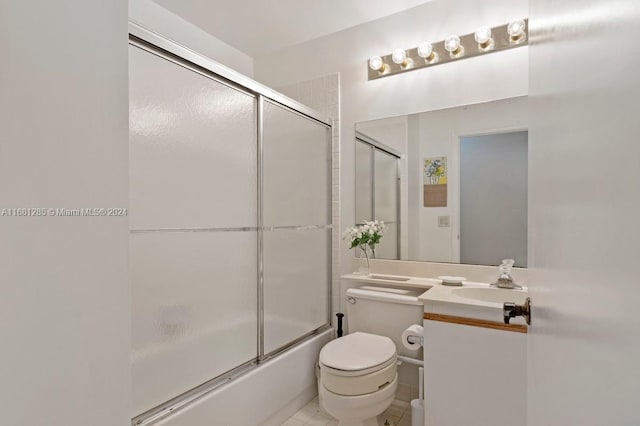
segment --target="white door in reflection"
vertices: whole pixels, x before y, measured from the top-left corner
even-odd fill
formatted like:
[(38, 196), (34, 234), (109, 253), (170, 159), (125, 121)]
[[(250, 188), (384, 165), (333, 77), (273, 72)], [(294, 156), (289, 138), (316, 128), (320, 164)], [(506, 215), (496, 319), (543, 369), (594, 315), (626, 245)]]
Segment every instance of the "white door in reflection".
[(527, 267), (528, 154), (528, 131), (513, 132), (460, 138), (460, 264), (499, 265), (502, 259), (509, 258), (516, 260), (515, 266)]

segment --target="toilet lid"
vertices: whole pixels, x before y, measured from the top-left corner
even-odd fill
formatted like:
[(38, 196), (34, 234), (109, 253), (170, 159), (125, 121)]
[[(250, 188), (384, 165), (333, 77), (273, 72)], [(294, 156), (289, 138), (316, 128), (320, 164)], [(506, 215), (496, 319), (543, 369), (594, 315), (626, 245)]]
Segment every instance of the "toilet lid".
[(368, 369), (384, 364), (396, 356), (396, 347), (392, 340), (387, 337), (360, 332), (356, 332), (334, 340), (325, 345), (321, 350), (319, 359), (320, 363), (333, 369), (345, 371), (356, 371)]

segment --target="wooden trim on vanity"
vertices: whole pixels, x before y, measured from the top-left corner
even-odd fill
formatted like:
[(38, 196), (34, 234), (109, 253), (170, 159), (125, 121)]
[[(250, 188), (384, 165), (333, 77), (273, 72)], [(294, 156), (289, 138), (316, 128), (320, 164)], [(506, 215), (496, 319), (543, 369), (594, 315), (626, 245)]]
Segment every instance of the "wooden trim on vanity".
[(513, 332), (524, 333), (528, 333), (528, 328), (526, 325), (514, 324), (506, 324), (499, 322), (469, 318), (455, 316), (430, 313), (424, 313), (423, 319), (427, 320), (451, 323), (499, 330)]

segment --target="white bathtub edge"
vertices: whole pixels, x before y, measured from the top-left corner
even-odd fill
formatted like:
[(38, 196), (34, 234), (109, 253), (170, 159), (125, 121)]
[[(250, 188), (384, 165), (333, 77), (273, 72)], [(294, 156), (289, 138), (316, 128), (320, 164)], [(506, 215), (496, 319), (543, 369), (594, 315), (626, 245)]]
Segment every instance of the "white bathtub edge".
[(277, 426), (301, 408), (317, 394), (317, 387), (314, 368), (321, 348), (332, 338), (333, 330), (329, 329), (270, 360), (238, 379), (212, 392), (199, 400), (158, 422), (156, 426), (210, 426), (214, 424), (222, 424), (226, 426)]

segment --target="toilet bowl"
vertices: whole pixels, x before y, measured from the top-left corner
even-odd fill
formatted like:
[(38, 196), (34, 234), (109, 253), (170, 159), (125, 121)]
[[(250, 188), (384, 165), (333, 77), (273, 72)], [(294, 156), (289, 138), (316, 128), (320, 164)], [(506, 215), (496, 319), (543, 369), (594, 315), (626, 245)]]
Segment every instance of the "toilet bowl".
[(377, 426), (377, 416), (385, 411), (393, 401), (397, 387), (397, 356), (396, 347), (392, 340), (387, 337), (363, 332), (356, 332), (327, 343), (321, 350), (319, 360), (320, 376), (318, 382), (319, 398), (321, 406), (326, 412), (338, 420), (340, 426)]

